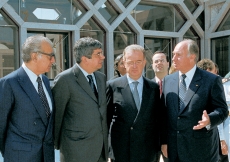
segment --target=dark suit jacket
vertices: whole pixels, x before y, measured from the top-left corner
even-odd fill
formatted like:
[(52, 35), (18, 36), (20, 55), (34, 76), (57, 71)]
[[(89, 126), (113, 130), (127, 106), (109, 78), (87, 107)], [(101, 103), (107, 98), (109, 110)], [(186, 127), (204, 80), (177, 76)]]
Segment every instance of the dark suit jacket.
[[(4, 158), (5, 162), (21, 161), (28, 162), (50, 162), (54, 161), (54, 154), (53, 131), (53, 112), (48, 120), (46, 116), (45, 109), (39, 96), (28, 76), (22, 67), (1, 79), (0, 84), (0, 150)], [(43, 76), (43, 81), (50, 96), (52, 101), (53, 101), (48, 78)]]
[[(228, 115), (228, 111), (227, 106), (225, 101), (224, 92), (220, 77), (212, 74), (206, 71), (197, 68), (187, 91), (185, 99), (185, 107), (178, 112), (179, 100), (178, 92), (179, 86), (179, 71), (165, 77), (164, 79), (163, 92), (164, 95), (168, 118), (168, 151), (169, 161), (175, 161), (176, 156), (178, 155), (180, 160), (184, 162), (218, 162), (219, 146), (219, 138), (218, 134), (217, 125), (224, 121)], [(197, 125), (202, 118), (202, 114), (205, 109), (209, 115), (211, 123), (211, 128), (209, 131), (205, 128), (198, 130), (193, 130), (193, 126)]]
[(162, 115), (160, 111), (162, 105), (160, 101), (159, 86), (155, 83), (144, 77), (144, 82), (142, 100), (141, 107), (138, 115), (138, 113), (128, 82), (126, 75), (107, 82), (107, 93), (108, 115), (109, 124), (114, 116), (114, 120), (111, 132), (111, 137), (112, 147), (114, 152), (115, 160), (119, 162), (149, 162), (154, 160), (159, 149), (159, 136), (160, 122), (158, 117)]
[(57, 149), (60, 149), (61, 157), (61, 161), (70, 162), (97, 162), (102, 152), (103, 144), (105, 153), (107, 159), (108, 149), (108, 134), (106, 112), (107, 114), (106, 105), (106, 98), (105, 93), (106, 83), (106, 79), (105, 75), (99, 72), (94, 72), (97, 84), (98, 94), (98, 100), (95, 96), (86, 78), (77, 65), (74, 65), (73, 67), (61, 73), (55, 78), (54, 82), (54, 86), (52, 90), (54, 97), (56, 109), (55, 118), (55, 145)]

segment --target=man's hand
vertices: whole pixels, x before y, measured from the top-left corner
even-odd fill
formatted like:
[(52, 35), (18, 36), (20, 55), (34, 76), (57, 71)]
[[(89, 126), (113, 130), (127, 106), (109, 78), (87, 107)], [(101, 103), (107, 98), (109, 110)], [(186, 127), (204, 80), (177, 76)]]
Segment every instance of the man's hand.
[(197, 130), (201, 129), (205, 127), (209, 124), (210, 124), (210, 119), (208, 115), (206, 110), (203, 111), (202, 120), (198, 121), (198, 125), (194, 126), (193, 129), (193, 130)]
[(228, 155), (228, 147), (225, 140), (221, 140), (220, 143), (221, 141), (221, 147), (222, 155)]
[(168, 158), (167, 151), (167, 145), (165, 144), (161, 146), (161, 150), (163, 154), (166, 158)]

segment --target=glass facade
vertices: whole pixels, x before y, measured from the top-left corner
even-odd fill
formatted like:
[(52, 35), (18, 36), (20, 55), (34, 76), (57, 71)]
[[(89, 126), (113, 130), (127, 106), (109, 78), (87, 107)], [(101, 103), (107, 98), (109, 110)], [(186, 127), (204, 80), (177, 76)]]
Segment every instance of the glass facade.
[[(198, 44), (200, 48), (200, 59), (205, 58), (211, 58), (219, 65), (220, 71), (220, 75), (225, 75), (230, 69), (228, 61), (229, 55), (227, 48), (229, 43), (228, 38), (230, 34), (229, 21), (230, 14), (227, 2), (223, 1), (219, 3), (211, 1), (202, 2), (195, 0), (185, 0), (180, 3), (174, 0), (164, 1), (155, 1), (143, 0), (139, 2), (130, 0), (109, 1), (99, 0), (86, 0), (82, 1), (78, 0), (7, 0), (4, 2), (0, 1), (0, 78), (18, 68), (22, 63), (20, 50), (23, 43), (28, 36), (36, 34), (41, 34), (51, 39), (55, 45), (54, 50), (56, 53), (56, 63), (50, 72), (46, 74), (51, 80), (60, 72), (72, 66), (75, 62), (72, 49), (75, 41), (82, 37), (92, 37), (102, 42), (104, 46), (104, 53), (106, 57), (103, 68), (100, 71), (106, 74), (108, 79), (113, 76), (113, 61), (116, 56), (123, 52), (123, 49), (127, 46), (134, 43), (144, 46), (147, 51), (147, 65), (144, 73), (147, 77), (152, 78), (153, 74), (151, 67), (151, 56), (157, 50), (163, 50), (168, 54), (171, 61), (171, 52), (177, 43), (183, 39), (188, 38), (195, 40)], [(220, 14), (219, 10), (224, 10), (221, 21), (214, 20)], [(211, 14), (206, 17), (205, 14)]]
[(185, 22), (185, 21), (174, 7), (175, 6), (169, 5), (153, 5), (146, 3), (139, 3), (132, 12), (131, 14), (143, 30), (147, 30), (166, 31), (171, 31), (175, 32), (179, 31), (179, 30)]
[(59, 24), (75, 24), (82, 16), (86, 11), (81, 6), (78, 1), (66, 0), (9, 0), (9, 4), (13, 7), (16, 13), (26, 22), (48, 23)]
[(6, 75), (15, 70), (16, 66), (17, 68), (19, 64), (19, 57), (18, 38), (19, 34), (18, 31), (18, 27), (1, 9), (0, 12), (0, 78)]

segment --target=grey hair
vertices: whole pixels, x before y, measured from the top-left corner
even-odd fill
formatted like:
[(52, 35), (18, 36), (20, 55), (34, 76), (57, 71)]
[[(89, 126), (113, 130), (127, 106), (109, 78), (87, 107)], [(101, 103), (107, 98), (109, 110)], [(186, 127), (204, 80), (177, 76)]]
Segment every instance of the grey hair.
[(42, 50), (41, 48), (42, 42), (46, 42), (50, 44), (53, 48), (53, 43), (46, 37), (39, 35), (33, 35), (35, 36), (31, 36), (27, 38), (25, 42), (22, 46), (22, 60), (25, 62), (29, 62), (31, 59), (31, 54), (34, 53), (35, 53)]
[(125, 56), (127, 52), (127, 51), (131, 50), (132, 51), (141, 51), (143, 53), (144, 57), (145, 60), (146, 56), (146, 53), (143, 47), (139, 45), (135, 44), (133, 44), (128, 46), (124, 49), (123, 53), (123, 57), (124, 55), (123, 60), (125, 60)]
[(94, 50), (98, 49), (102, 49), (102, 43), (97, 40), (90, 37), (84, 37), (82, 38), (81, 38), (77, 41), (76, 42), (74, 46), (74, 53), (76, 61), (79, 64), (81, 62), (81, 58), (84, 56), (90, 59), (92, 56)]
[(189, 55), (191, 54), (195, 54), (196, 56), (195, 61), (198, 62), (199, 56), (199, 48), (197, 44), (194, 40), (189, 39), (184, 39), (186, 40), (182, 40), (187, 42)]

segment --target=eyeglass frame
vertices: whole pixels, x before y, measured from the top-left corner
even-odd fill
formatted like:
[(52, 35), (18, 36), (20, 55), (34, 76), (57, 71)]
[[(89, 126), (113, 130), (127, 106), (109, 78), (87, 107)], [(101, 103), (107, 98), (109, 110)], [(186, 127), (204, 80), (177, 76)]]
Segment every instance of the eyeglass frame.
[(54, 59), (56, 57), (54, 53), (50, 53), (50, 54), (44, 52), (38, 51), (36, 52), (50, 57), (50, 61), (51, 60), (53, 56)]

